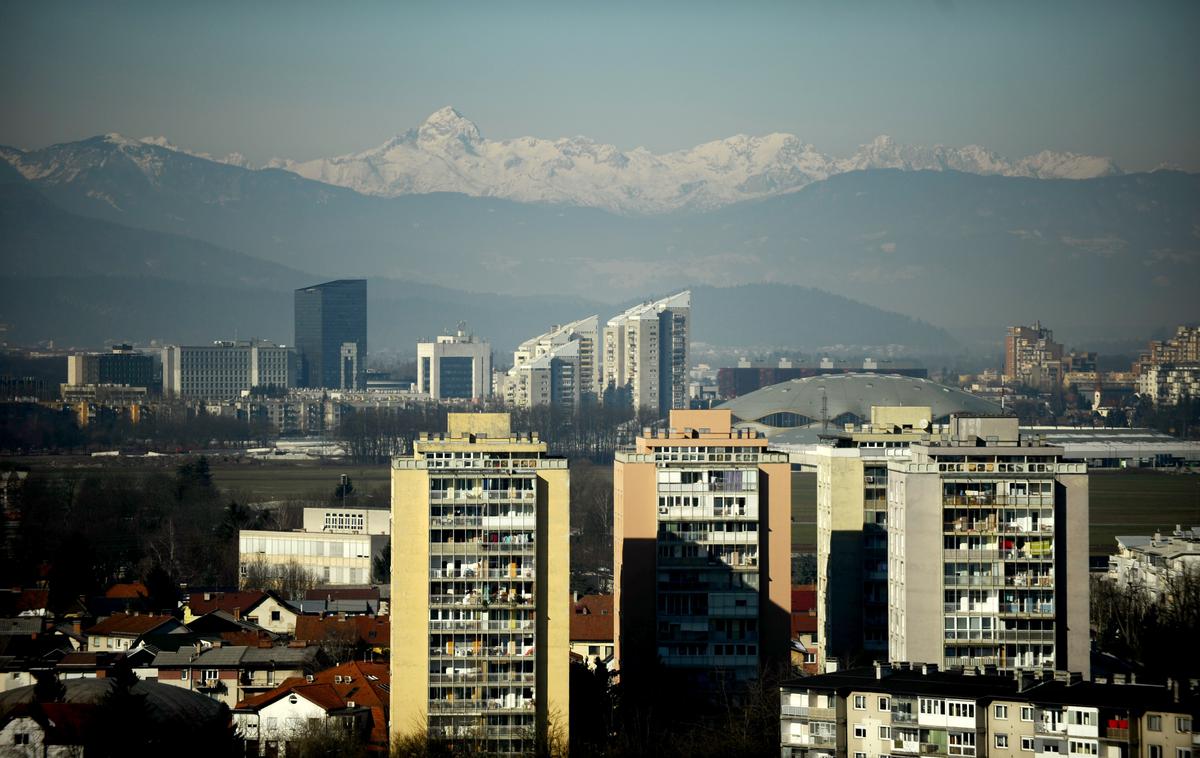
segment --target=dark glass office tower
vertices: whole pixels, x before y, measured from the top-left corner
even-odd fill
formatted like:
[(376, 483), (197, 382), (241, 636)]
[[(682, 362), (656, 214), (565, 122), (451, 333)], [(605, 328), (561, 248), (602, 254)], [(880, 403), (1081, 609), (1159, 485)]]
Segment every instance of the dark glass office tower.
[(366, 389), (367, 321), (367, 281), (360, 280), (338, 280), (295, 290), (295, 344), (300, 356), (299, 382), (301, 387), (339, 389)]

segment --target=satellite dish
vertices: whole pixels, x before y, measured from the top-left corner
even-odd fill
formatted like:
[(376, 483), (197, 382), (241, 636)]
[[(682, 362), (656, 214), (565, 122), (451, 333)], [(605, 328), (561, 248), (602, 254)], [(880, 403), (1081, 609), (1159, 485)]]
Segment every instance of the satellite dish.
[(917, 424), (917, 428), (924, 430), (929, 428), (929, 420), (923, 418), (918, 420)]

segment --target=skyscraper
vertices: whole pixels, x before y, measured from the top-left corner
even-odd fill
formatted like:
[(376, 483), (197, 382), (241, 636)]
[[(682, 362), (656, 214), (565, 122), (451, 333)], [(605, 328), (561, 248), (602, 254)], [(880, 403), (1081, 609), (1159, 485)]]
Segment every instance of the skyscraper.
[(687, 386), (690, 351), (690, 290), (657, 301), (640, 304), (609, 320), (604, 330), (604, 352), (603, 371), (606, 390), (618, 394), (627, 394), (635, 410), (650, 409), (664, 419), (671, 409), (687, 408)]
[(703, 691), (754, 679), (768, 662), (787, 661), (790, 629), (791, 472), (786, 454), (767, 451), (767, 439), (750, 430), (733, 430), (730, 410), (675, 411), (670, 414), (670, 431), (638, 436), (635, 451), (618, 452), (614, 466), (614, 573), (616, 620), (615, 652), (623, 683), (645, 682), (657, 659)]
[(300, 386), (312, 388), (345, 389), (366, 389), (367, 325), (367, 281), (362, 279), (352, 280), (338, 280), (295, 290), (295, 345), (300, 355)]
[(946, 433), (910, 444), (911, 458), (888, 463), (888, 511), (889, 655), (892, 661), (918, 661), (967, 666), (994, 665), (1002, 669), (1041, 668), (1090, 672), (1089, 646), (1088, 521), (1088, 477), (1085, 463), (1063, 461), (1063, 449), (1020, 434), (1016, 417), (954, 416)]
[(392, 468), (392, 637), (391, 716), (393, 732), (425, 729), (431, 737), (464, 743), (483, 754), (532, 753), (535, 739), (545, 739), (550, 728), (566, 730), (569, 713), (569, 476), (566, 459), (547, 456), (547, 446), (534, 434), (513, 434), (508, 413), (449, 413), (447, 433), (425, 434), (414, 442), (412, 456), (394, 458)]

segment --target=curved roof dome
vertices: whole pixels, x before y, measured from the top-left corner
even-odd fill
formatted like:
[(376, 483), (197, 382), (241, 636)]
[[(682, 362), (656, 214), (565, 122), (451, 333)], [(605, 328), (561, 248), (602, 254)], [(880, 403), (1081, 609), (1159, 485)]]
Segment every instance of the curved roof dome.
[[(229, 708), (221, 702), (183, 688), (155, 682), (139, 680), (130, 687), (131, 694), (144, 698), (144, 716), (156, 726), (169, 726), (183, 735), (208, 729), (223, 729), (230, 719)], [(61, 680), (64, 690), (63, 703), (101, 705), (117, 684), (112, 678), (82, 678)], [(17, 706), (35, 702), (35, 686), (30, 685), (0, 693), (0, 714), (6, 713)]]
[(752, 422), (770, 434), (774, 431), (820, 424), (824, 413), (831, 426), (869, 421), (872, 406), (929, 406), (932, 410), (931, 422), (939, 422), (958, 412), (995, 414), (1002, 411), (999, 405), (966, 392), (925, 379), (890, 374), (848, 373), (801, 378), (769, 386), (726, 402), (719, 407), (728, 409), (741, 422)]

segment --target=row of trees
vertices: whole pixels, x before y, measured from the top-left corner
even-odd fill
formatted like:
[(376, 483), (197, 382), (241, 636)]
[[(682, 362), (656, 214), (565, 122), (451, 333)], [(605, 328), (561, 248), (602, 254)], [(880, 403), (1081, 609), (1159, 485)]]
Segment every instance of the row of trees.
[(1091, 577), (1090, 613), (1097, 648), (1141, 668), (1151, 678), (1162, 680), (1171, 677), (1178, 679), (1200, 678), (1200, 654), (1195, 645), (1196, 634), (1200, 627), (1200, 569), (1190, 568), (1170, 577), (1165, 588), (1156, 594), (1136, 585), (1120, 586), (1106, 577)]

